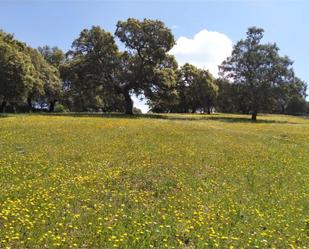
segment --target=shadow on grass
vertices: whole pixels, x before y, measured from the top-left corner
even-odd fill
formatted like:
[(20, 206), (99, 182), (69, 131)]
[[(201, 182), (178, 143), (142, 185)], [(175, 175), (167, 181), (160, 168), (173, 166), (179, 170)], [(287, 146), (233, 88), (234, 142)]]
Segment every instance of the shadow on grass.
[(204, 121), (210, 120), (222, 122), (233, 123), (282, 123), (280, 124), (287, 123), (291, 123), (291, 122), (280, 120), (263, 119), (263, 113), (258, 117), (257, 121), (252, 121), (251, 116), (245, 117), (237, 117), (216, 115), (194, 114), (190, 115), (186, 114), (139, 114), (131, 115), (119, 113), (81, 113), (77, 112), (75, 113), (43, 113), (43, 115), (56, 116), (80, 117), (89, 117), (112, 118), (117, 118), (140, 119), (157, 119), (170, 120), (197, 121), (206, 120)]
[(9, 116), (5, 113), (0, 113), (0, 118), (5, 118)]
[(251, 118), (251, 117), (246, 118), (242, 117), (209, 117), (208, 120), (212, 120), (224, 122), (235, 123), (283, 123), (289, 123), (288, 121), (278, 120), (268, 120), (262, 119), (258, 117), (256, 121), (252, 121)]

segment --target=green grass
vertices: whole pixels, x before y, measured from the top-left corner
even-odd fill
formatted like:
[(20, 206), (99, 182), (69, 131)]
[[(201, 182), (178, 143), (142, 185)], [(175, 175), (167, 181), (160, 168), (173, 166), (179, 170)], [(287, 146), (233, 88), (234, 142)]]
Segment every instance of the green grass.
[(111, 115), (107, 117), (88, 117), (25, 115), (8, 116), (0, 119), (0, 248), (188, 248), (309, 248), (309, 120), (300, 117), (260, 115), (256, 124), (247, 120), (250, 116), (232, 115), (174, 115), (138, 116), (134, 118), (118, 115)]

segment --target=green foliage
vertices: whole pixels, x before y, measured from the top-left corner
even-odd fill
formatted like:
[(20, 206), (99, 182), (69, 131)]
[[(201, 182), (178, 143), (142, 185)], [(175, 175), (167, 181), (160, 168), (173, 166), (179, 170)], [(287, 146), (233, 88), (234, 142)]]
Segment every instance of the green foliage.
[(7, 102), (12, 101), (21, 101), (26, 99), (28, 93), (32, 88), (35, 83), (36, 74), (35, 69), (28, 54), (24, 53), (25, 45), (18, 42), (14, 40), (12, 36), (3, 32), (0, 32), (0, 98), (2, 102), (1, 108), (3, 112)]
[(307, 103), (304, 98), (299, 97), (295, 96), (293, 96), (289, 101), (286, 109), (287, 113), (292, 114), (301, 114), (307, 112)]
[[(119, 53), (113, 37), (110, 33), (106, 32), (98, 26), (93, 26), (90, 30), (86, 29), (83, 30), (78, 38), (72, 43), (72, 50), (68, 52), (67, 63), (60, 67), (62, 77), (65, 83), (66, 88), (73, 103), (74, 108), (77, 110), (82, 111), (90, 109), (98, 110), (107, 106), (121, 109), (121, 99), (117, 96), (115, 91), (116, 79), (118, 72), (118, 61)], [(118, 100), (118, 104), (115, 106), (115, 100)]]
[(284, 99), (289, 95), (287, 91), (295, 82), (295, 78), (293, 70), (291, 66), (293, 62), (287, 57), (282, 57), (278, 54), (279, 48), (274, 44), (261, 44), (261, 40), (263, 37), (264, 30), (256, 27), (248, 28), (247, 37), (245, 40), (241, 40), (235, 45), (231, 56), (224, 61), (220, 67), (221, 75), (227, 79), (231, 80), (234, 84), (239, 85), (238, 89), (241, 93), (242, 96), (247, 96), (242, 99), (246, 101), (243, 104), (247, 106), (252, 113), (252, 119), (255, 120), (258, 112), (269, 109), (274, 103), (279, 101), (288, 102)]
[(59, 66), (65, 62), (65, 55), (62, 50), (57, 47), (51, 47), (47, 45), (46, 45), (42, 47), (38, 47), (38, 50), (47, 62), (48, 62), (52, 65), (57, 68), (59, 68)]
[[(149, 98), (155, 97), (157, 91), (163, 91), (173, 84), (174, 76), (173, 70), (177, 68), (177, 64), (172, 56), (166, 54), (174, 44), (174, 40), (170, 30), (166, 28), (162, 22), (145, 19), (143, 22), (135, 19), (129, 19), (124, 22), (118, 22), (115, 34), (126, 46), (127, 51), (123, 53), (119, 52), (112, 35), (99, 27), (94, 27), (90, 30), (84, 29), (78, 38), (72, 43), (72, 50), (68, 52), (67, 64), (61, 66), (61, 73), (75, 106), (80, 106), (80, 108), (88, 108), (95, 105), (97, 109), (105, 109), (124, 110), (129, 114), (133, 114), (133, 103), (131, 98), (131, 94), (142, 94)], [(118, 104), (114, 105), (116, 99)]]
[(25, 44), (18, 41), (11, 35), (1, 32), (0, 37), (0, 97), (2, 100), (2, 108), (4, 108), (8, 102), (24, 102), (26, 99), (31, 109), (33, 100), (38, 101), (54, 101), (60, 97), (62, 86), (60, 82), (58, 70), (46, 61), (37, 50), (29, 47)]
[(42, 55), (35, 49), (27, 48), (27, 51), (31, 58), (32, 63), (37, 73), (37, 77), (36, 78), (35, 83), (28, 96), (28, 101), (32, 101), (32, 100), (49, 102), (53, 103), (54, 102), (61, 97), (62, 91), (62, 84), (59, 73), (58, 69), (54, 66), (46, 61)]
[[(232, 55), (224, 61), (220, 67), (221, 78), (216, 79), (206, 70), (199, 69), (188, 63), (179, 68), (174, 57), (168, 53), (175, 44), (172, 32), (162, 21), (146, 19), (142, 20), (130, 18), (125, 21), (118, 21), (114, 36), (98, 26), (94, 26), (90, 29), (84, 29), (72, 44), (72, 49), (65, 54), (58, 47), (43, 46), (36, 50), (17, 40), (11, 35), (0, 31), (0, 112), (4, 111), (7, 106), (13, 112), (24, 110), (27, 104), (28, 111), (41, 104), (49, 107), (49, 111), (53, 111), (58, 99), (72, 111), (83, 111), (124, 112), (128, 114), (133, 114), (133, 108), (132, 95), (147, 99), (152, 112), (210, 112), (215, 109), (224, 112), (251, 113), (254, 121), (258, 112), (279, 113), (295, 113), (306, 111), (307, 107), (305, 102), (307, 86), (305, 82), (295, 76), (292, 66), (292, 62), (288, 57), (279, 55), (279, 48), (274, 44), (261, 44), (264, 30), (256, 27), (249, 28), (246, 39), (240, 40), (234, 47)], [(124, 52), (120, 52), (115, 42), (115, 36), (124, 44)]]
[(126, 47), (130, 53), (134, 55), (135, 58), (138, 63), (138, 68), (141, 67), (152, 66), (155, 67), (166, 57), (166, 53), (172, 48), (175, 43), (171, 30), (166, 27), (162, 21), (145, 19), (142, 21), (130, 17), (127, 21), (119, 21), (117, 24), (117, 28), (115, 34)]
[[(145, 19), (141, 21), (130, 17), (127, 21), (119, 21), (117, 24), (117, 28), (115, 34), (125, 46), (127, 50), (121, 57), (121, 64), (123, 69), (121, 72), (121, 84), (119, 90), (124, 95), (126, 102), (126, 113), (132, 114), (132, 101), (128, 93), (143, 94), (150, 99), (158, 97), (158, 92), (166, 90), (169, 86), (173, 84), (174, 77), (171, 71), (178, 67), (172, 56), (166, 54), (172, 48), (175, 43), (171, 30), (165, 27), (164, 23), (158, 20), (153, 20)], [(171, 72), (171, 76), (167, 74)]]
[(67, 110), (64, 105), (60, 104), (56, 104), (54, 108), (54, 112), (60, 113), (58, 112), (62, 113), (60, 112), (66, 112)]
[(168, 79), (167, 82), (177, 82), (174, 84), (165, 84), (169, 87), (160, 91), (156, 91), (155, 98), (151, 98), (149, 102), (152, 112), (180, 112), (184, 113), (191, 112), (195, 112), (198, 110), (210, 113), (212, 107), (214, 107), (216, 98), (218, 93), (218, 88), (212, 75), (206, 70), (199, 69), (194, 66), (187, 63), (178, 70), (177, 75), (175, 75), (171, 72), (167, 71), (167, 74), (174, 79)]

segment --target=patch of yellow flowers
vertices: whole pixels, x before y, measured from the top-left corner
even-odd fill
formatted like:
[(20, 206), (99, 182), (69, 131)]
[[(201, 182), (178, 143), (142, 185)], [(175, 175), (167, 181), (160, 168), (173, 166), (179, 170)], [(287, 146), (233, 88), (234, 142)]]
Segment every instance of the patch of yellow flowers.
[(70, 117), (28, 115), (18, 115), (0, 119), (0, 248), (287, 248), (309, 248), (309, 215), (308, 211), (309, 187), (309, 120), (284, 116), (263, 116), (258, 123), (237, 122), (238, 115), (164, 115), (162, 119), (141, 118), (137, 119), (122, 118)]

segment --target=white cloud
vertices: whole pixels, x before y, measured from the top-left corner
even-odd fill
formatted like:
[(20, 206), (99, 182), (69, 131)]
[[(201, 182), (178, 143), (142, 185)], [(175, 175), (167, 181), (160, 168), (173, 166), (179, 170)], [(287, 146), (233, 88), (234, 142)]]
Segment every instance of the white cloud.
[(207, 69), (215, 76), (219, 75), (218, 74), (218, 67), (224, 59), (231, 55), (232, 49), (232, 43), (231, 39), (224, 34), (214, 31), (209, 31), (205, 29), (194, 35), (193, 39), (185, 37), (180, 37), (176, 42), (176, 44), (169, 53), (175, 56), (178, 63), (182, 65), (186, 63), (190, 63), (200, 68)]
[(140, 100), (142, 99), (138, 98), (134, 95), (131, 96), (134, 103), (134, 107), (141, 109), (142, 113), (147, 113), (149, 110), (149, 108), (147, 104), (146, 103), (146, 99)]

